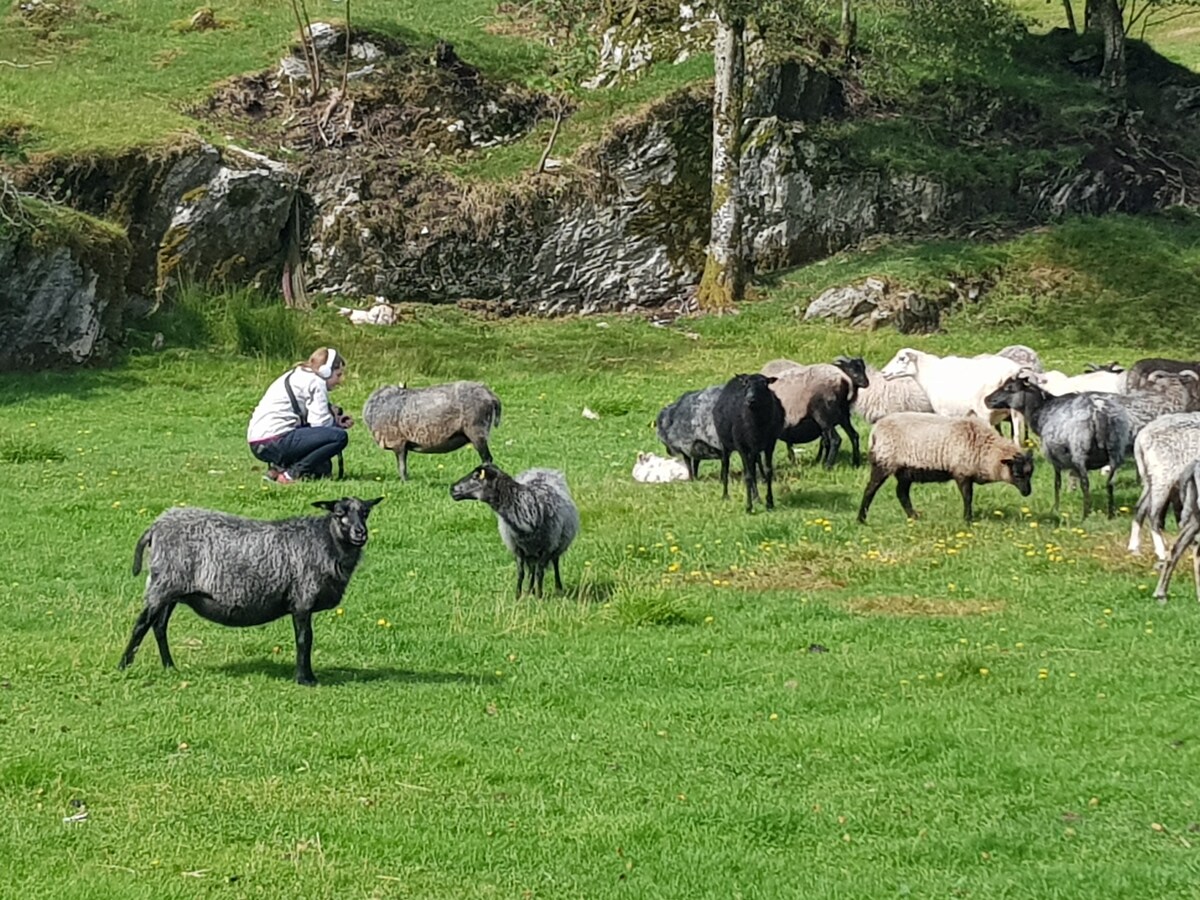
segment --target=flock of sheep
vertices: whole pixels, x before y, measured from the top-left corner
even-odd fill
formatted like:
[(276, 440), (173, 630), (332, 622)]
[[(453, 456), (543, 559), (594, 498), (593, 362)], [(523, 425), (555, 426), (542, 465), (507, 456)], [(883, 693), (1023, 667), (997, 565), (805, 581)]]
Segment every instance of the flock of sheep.
[[(1113, 516), (1112, 474), (1132, 452), (1142, 484), (1128, 549), (1138, 553), (1141, 527), (1148, 522), (1156, 554), (1164, 563), (1154, 596), (1163, 602), (1173, 570), (1200, 533), (1200, 362), (1142, 359), (1127, 371), (1113, 363), (1076, 376), (1044, 371), (1034, 350), (1017, 345), (976, 357), (941, 357), (906, 347), (879, 371), (857, 358), (838, 357), (832, 364), (803, 365), (787, 360), (773, 360), (759, 373), (734, 375), (728, 382), (684, 394), (657, 415), (656, 433), (688, 478), (697, 478), (701, 460), (719, 460), (726, 499), (731, 455), (741, 456), (747, 511), (752, 511), (762, 477), (767, 509), (773, 508), (774, 446), (820, 441), (819, 461), (834, 466), (843, 431), (850, 440), (854, 465), (860, 464), (859, 436), (851, 421), (852, 410), (872, 425), (868, 453), (870, 473), (857, 518), (863, 523), (877, 490), (891, 477), (906, 516), (917, 517), (909, 496), (912, 483), (954, 480), (962, 495), (965, 519), (971, 521), (974, 484), (1004, 482), (1030, 494), (1034, 455), (1021, 447), (1026, 427), (1039, 436), (1043, 454), (1055, 469), (1055, 512), (1064, 470), (1080, 481), (1084, 517), (1091, 511), (1089, 471), (1107, 469), (1108, 515)], [(197, 508), (174, 508), (161, 514), (137, 542), (133, 572), (140, 573), (144, 551), (151, 550), (145, 600), (120, 666), (128, 666), (145, 634), (153, 628), (164, 667), (173, 665), (167, 641), (167, 622), (179, 602), (211, 621), (234, 626), (258, 625), (291, 614), (295, 629), (297, 682), (316, 684), (311, 667), (312, 614), (338, 606), (366, 543), (368, 514), (379, 501), (352, 498), (314, 503), (326, 514), (265, 522)], [(482, 383), (456, 382), (423, 388), (384, 385), (369, 396), (362, 417), (378, 446), (395, 453), (400, 479), (408, 480), (407, 453), (446, 453), (471, 443), (483, 463), (451, 487), (453, 500), (481, 500), (494, 510), (503, 542), (517, 562), (517, 596), (529, 575), (530, 587), (540, 597), (547, 567), (553, 569), (556, 590), (563, 591), (558, 562), (579, 531), (579, 515), (561, 471), (535, 468), (512, 477), (493, 464), (487, 441), (502, 412), (499, 398)], [(1169, 559), (1162, 529), (1171, 508), (1182, 526)], [(1012, 421), (1011, 439), (997, 430), (1005, 419)], [(1200, 550), (1196, 550), (1196, 585), (1200, 599)]]

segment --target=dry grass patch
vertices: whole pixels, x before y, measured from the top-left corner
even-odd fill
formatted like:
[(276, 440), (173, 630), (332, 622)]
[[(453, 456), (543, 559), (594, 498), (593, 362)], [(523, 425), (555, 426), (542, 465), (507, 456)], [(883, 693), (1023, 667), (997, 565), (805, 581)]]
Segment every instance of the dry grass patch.
[[(1094, 560), (1105, 571), (1135, 576), (1153, 575), (1155, 558), (1149, 530), (1143, 528), (1141, 554), (1134, 556), (1127, 551), (1128, 533), (1124, 531), (1113, 533), (1093, 534), (1091, 545), (1086, 548), (1081, 548), (1080, 556)], [(1175, 537), (1174, 533), (1167, 533), (1168, 543), (1173, 543)]]
[(761, 591), (784, 591), (794, 593), (811, 593), (836, 590), (846, 587), (847, 581), (832, 576), (827, 570), (823, 570), (808, 562), (796, 560), (774, 563), (768, 568), (760, 562), (751, 570), (743, 570), (727, 574), (723, 577), (746, 587)]
[(989, 615), (1003, 612), (1006, 604), (1000, 600), (954, 600), (908, 596), (857, 598), (847, 601), (846, 607), (850, 612), (860, 615), (874, 615), (904, 617), (953, 618)]

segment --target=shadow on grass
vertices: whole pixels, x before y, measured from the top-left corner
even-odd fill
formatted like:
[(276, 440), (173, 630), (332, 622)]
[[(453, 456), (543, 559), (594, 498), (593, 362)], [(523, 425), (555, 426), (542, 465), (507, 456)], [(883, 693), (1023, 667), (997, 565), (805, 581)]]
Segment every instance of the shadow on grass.
[[(386, 666), (359, 669), (342, 667), (315, 668), (318, 684), (327, 687), (379, 681), (388, 681), (411, 684), (467, 684), (476, 686), (495, 684), (503, 680), (493, 675), (435, 671), (416, 671)], [(285, 680), (293, 680), (295, 676), (294, 664), (290, 662), (270, 660), (245, 660), (216, 667), (226, 674), (242, 676), (260, 675)]]

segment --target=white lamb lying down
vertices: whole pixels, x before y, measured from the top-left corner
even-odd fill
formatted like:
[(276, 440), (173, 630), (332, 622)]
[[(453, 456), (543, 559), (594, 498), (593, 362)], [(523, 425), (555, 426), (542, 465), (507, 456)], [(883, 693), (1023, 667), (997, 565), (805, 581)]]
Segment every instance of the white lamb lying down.
[(338, 307), (338, 314), (347, 317), (352, 324), (393, 325), (396, 321), (396, 313), (394, 307), (385, 303), (378, 303), (371, 308), (366, 310)]
[(652, 453), (638, 452), (637, 461), (632, 470), (632, 476), (635, 481), (645, 483), (661, 483), (689, 480), (689, 473), (687, 465), (680, 460), (673, 458), (664, 458)]

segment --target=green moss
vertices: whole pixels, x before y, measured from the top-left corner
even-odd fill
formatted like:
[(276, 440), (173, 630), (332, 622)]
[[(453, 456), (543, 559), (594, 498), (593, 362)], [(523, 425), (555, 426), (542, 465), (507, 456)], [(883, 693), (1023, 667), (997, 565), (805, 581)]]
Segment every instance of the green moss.
[(206, 197), (209, 191), (207, 185), (202, 185), (186, 192), (180, 197), (180, 202), (187, 204), (198, 202)]

